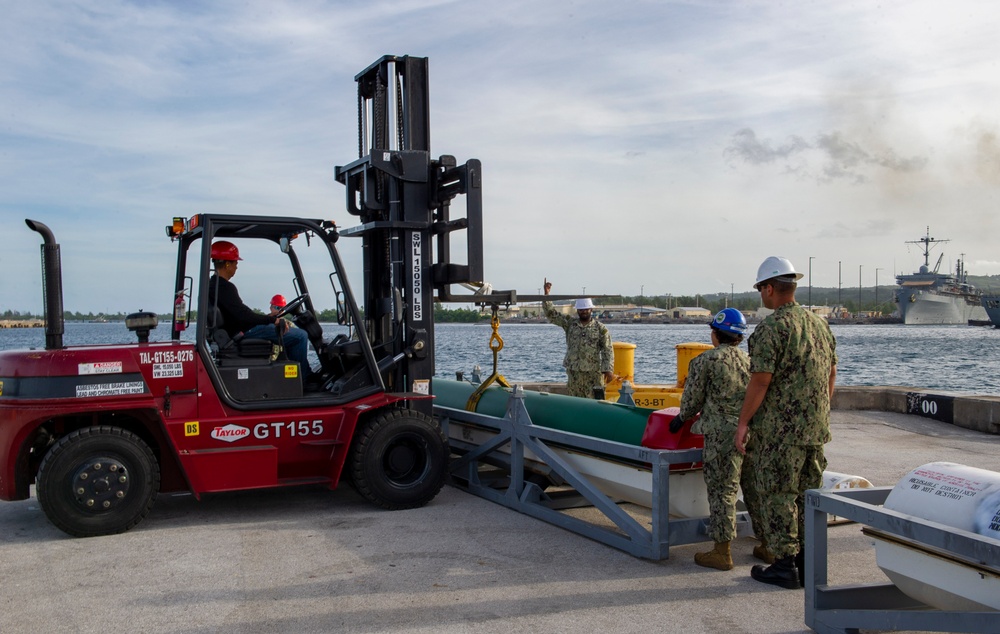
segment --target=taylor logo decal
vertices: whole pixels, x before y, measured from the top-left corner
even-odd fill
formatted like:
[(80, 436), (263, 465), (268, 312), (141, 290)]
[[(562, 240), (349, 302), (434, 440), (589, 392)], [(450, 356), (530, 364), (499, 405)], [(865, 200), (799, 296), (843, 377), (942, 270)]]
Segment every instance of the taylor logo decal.
[(239, 426), (234, 424), (230, 424), (223, 427), (214, 428), (211, 434), (211, 438), (231, 443), (246, 437), (250, 435), (250, 429), (245, 427)]

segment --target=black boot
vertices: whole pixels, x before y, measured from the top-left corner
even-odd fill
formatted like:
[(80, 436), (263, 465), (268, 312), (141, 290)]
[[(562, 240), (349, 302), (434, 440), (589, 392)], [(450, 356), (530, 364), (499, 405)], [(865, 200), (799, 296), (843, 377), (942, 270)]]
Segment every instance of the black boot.
[(796, 569), (793, 556), (788, 556), (775, 560), (774, 564), (766, 568), (762, 565), (756, 565), (751, 568), (751, 577), (755, 580), (789, 589), (796, 589), (800, 588), (799, 578)]
[(805, 580), (804, 557), (804, 552), (800, 550), (798, 554), (794, 557), (795, 564), (798, 574), (798, 580), (803, 589), (806, 585)]

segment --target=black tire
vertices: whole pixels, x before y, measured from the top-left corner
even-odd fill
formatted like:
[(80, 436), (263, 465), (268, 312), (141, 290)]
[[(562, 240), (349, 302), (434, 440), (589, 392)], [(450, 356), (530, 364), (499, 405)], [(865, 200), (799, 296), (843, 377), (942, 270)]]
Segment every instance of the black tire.
[(150, 511), (159, 488), (160, 472), (158, 463), (148, 445), (133, 433), (116, 427), (101, 426), (80, 429), (63, 437), (53, 445), (41, 462), (36, 483), (36, 492), (40, 505), (48, 518), (55, 526), (72, 536), (87, 537), (120, 533), (137, 525)]
[(361, 495), (375, 505), (391, 510), (423, 507), (434, 498), (442, 487), (445, 479), (448, 455), (447, 442), (440, 428), (426, 415), (410, 410), (396, 410), (385, 411), (358, 426), (351, 452), (349, 473), (354, 486)]

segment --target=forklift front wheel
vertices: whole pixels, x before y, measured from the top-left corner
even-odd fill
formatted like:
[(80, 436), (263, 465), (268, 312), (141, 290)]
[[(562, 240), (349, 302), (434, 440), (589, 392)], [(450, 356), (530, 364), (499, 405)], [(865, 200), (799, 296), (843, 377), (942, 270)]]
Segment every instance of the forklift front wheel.
[(350, 474), (359, 493), (375, 505), (392, 510), (422, 507), (434, 498), (443, 486), (447, 467), (447, 442), (441, 430), (428, 416), (411, 410), (397, 409), (386, 411), (370, 419), (359, 427), (351, 456)]
[(60, 439), (49, 451), (41, 462), (36, 483), (36, 495), (45, 514), (56, 527), (73, 536), (86, 537), (121, 533), (138, 524), (150, 511), (159, 487), (160, 475), (158, 463), (148, 445), (133, 433), (116, 427), (99, 426), (76, 430)]

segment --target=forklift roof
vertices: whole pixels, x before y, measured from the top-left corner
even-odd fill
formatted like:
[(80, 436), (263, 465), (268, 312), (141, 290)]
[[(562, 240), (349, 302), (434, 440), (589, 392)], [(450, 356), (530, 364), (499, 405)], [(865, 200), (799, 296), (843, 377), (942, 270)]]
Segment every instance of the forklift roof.
[[(213, 238), (235, 238), (268, 239), (276, 241), (282, 237), (292, 238), (297, 234), (309, 230), (319, 233), (327, 233), (337, 228), (333, 222), (324, 220), (289, 217), (257, 216), (218, 214), (199, 214), (187, 220), (176, 218), (173, 227), (168, 227), (168, 234), (175, 238), (180, 232), (191, 235), (202, 233), (206, 225), (211, 225)], [(178, 219), (184, 229), (178, 233)]]

